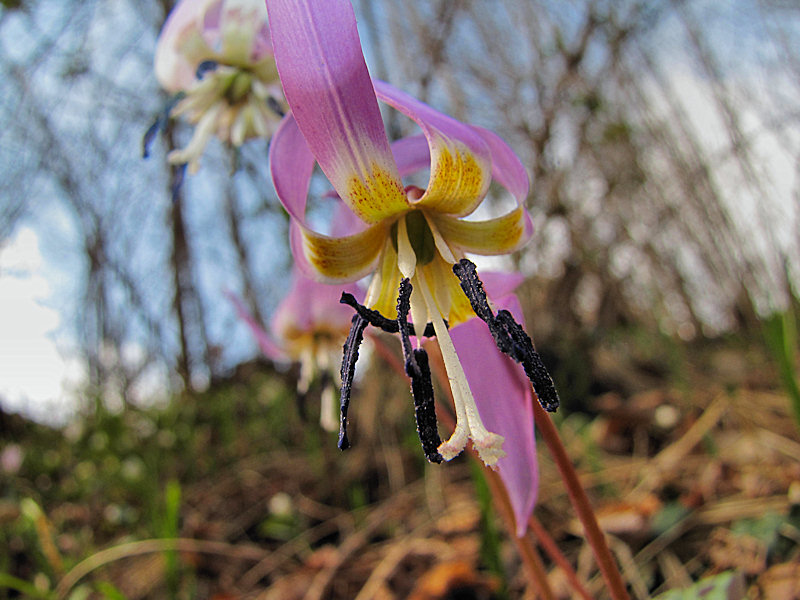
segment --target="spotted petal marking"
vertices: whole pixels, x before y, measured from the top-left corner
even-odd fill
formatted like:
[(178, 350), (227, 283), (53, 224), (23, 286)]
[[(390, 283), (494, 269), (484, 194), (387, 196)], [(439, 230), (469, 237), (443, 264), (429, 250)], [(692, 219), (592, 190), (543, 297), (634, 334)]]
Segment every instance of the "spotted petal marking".
[(378, 98), (395, 108), (416, 122), (421, 128), (427, 140), (431, 159), (431, 175), (425, 194), (417, 201), (416, 205), (434, 211), (462, 217), (473, 212), (483, 199), (491, 182), (492, 166), (490, 149), (480, 134), (470, 126), (459, 122), (383, 82), (375, 80), (375, 88)]
[(387, 229), (381, 223), (356, 234), (342, 237), (332, 237), (319, 234), (308, 228), (300, 226), (302, 239), (300, 247), (304, 258), (317, 274), (316, 279), (329, 283), (354, 281), (370, 273), (375, 267), (375, 263), (387, 237)]

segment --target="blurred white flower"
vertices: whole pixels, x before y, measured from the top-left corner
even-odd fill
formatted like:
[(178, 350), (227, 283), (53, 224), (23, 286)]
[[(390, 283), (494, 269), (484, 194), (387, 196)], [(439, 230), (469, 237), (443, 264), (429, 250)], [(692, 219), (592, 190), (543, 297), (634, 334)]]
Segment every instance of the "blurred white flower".
[(275, 130), (286, 107), (273, 56), (264, 0), (180, 0), (168, 17), (159, 37), (155, 54), (155, 74), (162, 87), (169, 92), (184, 95), (170, 111), (172, 117), (182, 116), (195, 127), (193, 137), (185, 148), (172, 151), (167, 159), (174, 164), (188, 163), (191, 173), (196, 171), (205, 146), (212, 135), (233, 146), (239, 146), (247, 139), (255, 137), (269, 138)]

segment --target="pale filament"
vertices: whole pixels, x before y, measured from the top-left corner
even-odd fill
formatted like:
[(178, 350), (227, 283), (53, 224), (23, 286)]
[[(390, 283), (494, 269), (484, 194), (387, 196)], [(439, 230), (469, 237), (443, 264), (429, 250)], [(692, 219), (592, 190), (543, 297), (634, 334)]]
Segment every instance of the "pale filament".
[[(324, 386), (321, 392), (320, 424), (323, 429), (327, 431), (336, 431), (338, 427), (338, 405), (336, 401), (333, 384), (331, 381), (327, 381)], [(316, 362), (321, 372), (335, 373), (330, 349), (327, 344), (322, 344), (317, 348), (316, 355)]]
[(177, 164), (188, 163), (189, 173), (195, 174), (199, 168), (199, 159), (208, 142), (213, 135), (217, 120), (219, 116), (224, 108), (223, 104), (217, 104), (207, 111), (203, 115), (198, 122), (188, 145), (182, 149), (177, 149), (170, 152), (167, 158), (171, 164)]
[(398, 223), (397, 241), (398, 263), (398, 268), (403, 276), (410, 279), (414, 277), (416, 265), (416, 256), (408, 236), (406, 220), (403, 216)]
[(436, 247), (443, 259), (450, 264), (455, 264), (456, 260), (455, 256), (453, 254), (451, 249), (435, 225), (423, 210), (423, 215), (433, 236)]
[(483, 424), (464, 372), (448, 330), (422, 273), (418, 273), (412, 280), (412, 285), (421, 293), (427, 308), (428, 316), (434, 327), (453, 395), (457, 420), (456, 427), (450, 438), (441, 444), (438, 450), (445, 460), (450, 460), (462, 452), (465, 447), (467, 440), (471, 438), (480, 457), (487, 466), (492, 466), (506, 454), (502, 449), (503, 437), (487, 430)]

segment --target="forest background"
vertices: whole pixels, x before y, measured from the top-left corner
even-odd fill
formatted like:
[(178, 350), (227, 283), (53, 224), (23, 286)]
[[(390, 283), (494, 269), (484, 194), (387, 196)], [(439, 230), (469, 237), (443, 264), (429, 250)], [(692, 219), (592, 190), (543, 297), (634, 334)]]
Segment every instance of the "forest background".
[[(719, 390), (769, 390), (778, 433), (798, 443), (791, 421), (800, 415), (795, 324), (800, 278), (800, 9), (791, 1), (599, 1), (355, 0), (369, 71), (459, 119), (495, 130), (519, 153), (532, 178), (529, 209), (536, 225), (533, 241), (509, 263), (494, 261), (491, 266), (519, 269), (526, 277), (521, 294), (530, 332), (552, 371), (564, 402), (563, 417), (579, 433), (614, 415), (624, 415), (623, 440), (603, 438), (602, 451), (652, 455), (672, 437), (636, 443), (640, 410), (654, 420), (661, 404), (677, 405), (688, 428)], [(164, 1), (3, 0), (0, 10), (0, 165), (0, 325), (4, 378), (25, 369), (41, 380), (59, 369), (24, 351), (42, 320), (25, 321), (11, 292), (14, 282), (37, 276), (47, 281), (39, 298), (61, 322), (50, 334), (66, 361), (67, 389), (37, 402), (0, 382), (3, 448), (18, 447), (22, 461), (3, 488), (11, 515), (40, 514), (21, 500), (32, 497), (49, 514), (60, 503), (90, 492), (76, 465), (95, 473), (107, 457), (119, 472), (120, 490), (105, 482), (113, 497), (96, 498), (102, 523), (90, 521), (86, 540), (61, 523), (77, 547), (57, 549), (75, 561), (126, 533), (186, 535), (187, 515), (170, 522), (169, 490), (184, 489), (243, 459), (248, 437), (273, 431), (275, 446), (289, 452), (298, 435), (307, 460), (344, 461), (341, 488), (325, 497), (343, 511), (382, 501), (417, 480), (424, 467), (400, 469), (326, 451), (333, 439), (307, 432), (290, 398), (295, 371), (278, 370), (257, 355), (257, 347), (222, 291), (239, 293), (257, 319), (266, 323), (285, 290), (291, 262), (285, 241), (288, 224), (267, 177), (267, 142), (251, 140), (236, 154), (212, 141), (197, 172), (178, 186), (164, 155), (189, 139), (191, 129), (176, 122), (142, 159), (142, 136), (167, 104), (151, 70), (155, 40), (172, 3)], [(378, 390), (368, 373), (363, 386), (393, 405), (386, 415), (371, 414), (376, 429), (399, 430), (393, 443), (367, 433), (364, 446), (402, 444), (408, 424), (406, 389)], [(44, 549), (38, 559), (23, 560), (13, 552), (0, 568), (33, 582), (37, 573), (58, 582), (59, 572)], [(144, 471), (152, 497), (148, 502), (127, 497), (125, 471)], [(223, 449), (220, 457), (202, 458), (199, 422)], [(170, 456), (152, 457), (138, 444), (158, 439)], [(25, 526), (12, 519), (5, 540), (27, 539)], [(389, 115), (388, 129), (396, 137), (409, 132), (409, 124)], [(186, 583), (168, 565), (165, 585), (176, 592)], [(59, 456), (31, 456), (37, 444), (55, 444)], [(131, 437), (131, 449), (114, 446), (115, 427)], [(20, 247), (42, 257), (34, 273)], [(66, 470), (75, 480), (74, 497), (63, 491)], [(255, 519), (273, 538), (275, 518)], [(680, 561), (691, 581), (709, 565), (693, 570)], [(644, 591), (666, 586), (663, 572)], [(372, 478), (377, 482), (353, 488), (353, 481)], [(785, 493), (792, 477), (775, 487)], [(292, 536), (305, 525), (290, 523)], [(28, 422), (30, 416), (56, 429)]]

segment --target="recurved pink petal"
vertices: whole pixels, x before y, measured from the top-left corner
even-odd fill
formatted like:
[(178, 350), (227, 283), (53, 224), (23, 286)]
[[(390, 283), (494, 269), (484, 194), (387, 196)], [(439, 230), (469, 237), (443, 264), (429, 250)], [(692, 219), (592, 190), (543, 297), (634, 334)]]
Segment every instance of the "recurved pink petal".
[(366, 276), (374, 270), (381, 251), (385, 245), (389, 232), (388, 227), (379, 223), (352, 235), (337, 237), (322, 235), (294, 221), (291, 243), (292, 251), (299, 268), (318, 281), (330, 283), (352, 282)]
[(341, 237), (354, 234), (364, 230), (366, 228), (364, 223), (351, 211), (347, 205), (339, 201), (337, 196), (337, 204), (334, 210), (334, 214), (332, 219), (331, 236)]
[(406, 211), (408, 204), (398, 172), (392, 156), (370, 77), (362, 54), (352, 6), (348, 0), (266, 0), (277, 66), (288, 103), (313, 155), (340, 196), (364, 222), (373, 223)]
[(486, 292), (490, 299), (500, 299), (513, 293), (524, 280), (524, 276), (517, 272), (488, 271), (480, 273), (480, 278), (484, 286)]
[(282, 121), (272, 138), (269, 149), (270, 172), (275, 189), (280, 201), (292, 219), (305, 226), (305, 214), (310, 181), (314, 166), (315, 160), (292, 114), (288, 114)]
[(492, 177), (507, 189), (514, 196), (518, 203), (523, 204), (527, 198), (529, 187), (529, 179), (526, 169), (518, 157), (505, 141), (492, 131), (476, 126), (472, 126), (473, 130), (480, 135), (488, 146), (491, 154), (492, 166)]
[(420, 170), (430, 167), (430, 153), (427, 140), (424, 136), (420, 134), (399, 139), (391, 144), (391, 149), (401, 177), (405, 177)]
[[(488, 149), (491, 163), (491, 177), (509, 191), (519, 206), (525, 203), (529, 188), (529, 179), (525, 167), (511, 148), (496, 134), (484, 128), (459, 123), (381, 82), (375, 81), (376, 89), (381, 100), (389, 102), (390, 97), (396, 99), (392, 105), (415, 119), (428, 118), (427, 125), (422, 125), (423, 130), (432, 128), (430, 124), (444, 122), (450, 125), (449, 131), (456, 139), (463, 135), (471, 136), (469, 132), (481, 138)], [(422, 169), (432, 167), (429, 143), (424, 136), (417, 135), (400, 139), (392, 143), (392, 150), (400, 173), (403, 177)], [(422, 107), (414, 113), (400, 107), (408, 105)], [(398, 101), (402, 100), (407, 104), (402, 104)]]
[[(538, 490), (538, 470), (535, 442), (531, 386), (521, 367), (498, 351), (485, 323), (476, 317), (453, 328), (451, 335), (477, 405), (480, 416), (487, 429), (504, 437), (503, 449), (507, 454), (496, 463), (500, 476), (507, 490), (515, 516), (517, 535), (523, 536), (536, 502)], [(506, 296), (497, 302), (498, 307), (508, 309), (521, 321), (521, 311), (515, 296)]]
[(290, 242), (297, 268), (307, 277), (328, 282), (354, 281), (370, 272), (384, 243), (386, 233), (384, 226), (380, 224), (367, 228), (356, 229), (351, 215), (343, 214), (333, 228), (334, 233), (348, 233), (337, 238), (317, 232), (310, 227), (305, 218), (306, 207), (310, 180), (314, 165), (314, 158), (292, 114), (286, 116), (273, 137), (270, 147), (270, 168), (277, 195), (291, 217)]
[(455, 216), (465, 216), (474, 211), (483, 199), (491, 182), (492, 171), (490, 150), (482, 136), (470, 126), (462, 123), (440, 112), (386, 83), (375, 80), (375, 88), (378, 98), (405, 114), (420, 126), (428, 142), (431, 159), (431, 173), (426, 192), (415, 204)]

